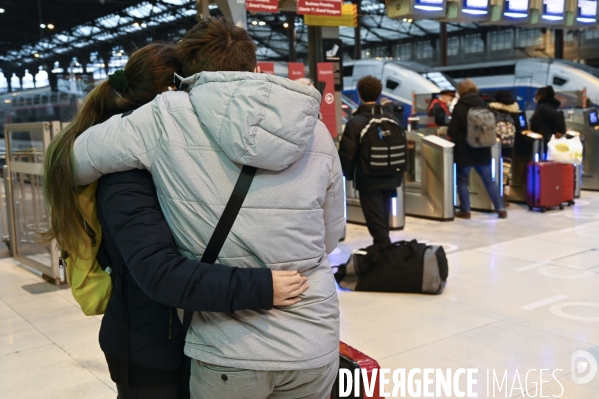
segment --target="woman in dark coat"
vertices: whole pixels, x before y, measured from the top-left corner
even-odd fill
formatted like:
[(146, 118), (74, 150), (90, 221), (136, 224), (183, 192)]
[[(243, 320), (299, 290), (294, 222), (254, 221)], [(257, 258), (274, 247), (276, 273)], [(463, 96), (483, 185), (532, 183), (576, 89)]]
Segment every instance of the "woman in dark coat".
[(471, 215), (469, 191), (469, 177), (473, 167), (481, 177), (489, 195), (500, 218), (506, 218), (507, 214), (497, 186), (492, 178), (491, 163), (492, 156), (491, 148), (474, 148), (467, 144), (468, 118), (468, 113), (471, 108), (485, 106), (485, 102), (478, 94), (478, 88), (471, 79), (464, 79), (458, 85), (458, 93), (460, 98), (454, 108), (451, 121), (448, 130), (448, 135), (455, 145), (454, 152), (454, 158), (457, 168), (457, 189), (460, 202), (460, 210), (454, 215), (459, 218), (470, 219)]
[(538, 106), (530, 121), (530, 127), (532, 131), (541, 134), (544, 138), (544, 143), (545, 155), (547, 152), (547, 145), (553, 135), (559, 138), (566, 132), (565, 119), (563, 113), (558, 110), (561, 103), (555, 97), (555, 93), (551, 85), (537, 90), (535, 97)]

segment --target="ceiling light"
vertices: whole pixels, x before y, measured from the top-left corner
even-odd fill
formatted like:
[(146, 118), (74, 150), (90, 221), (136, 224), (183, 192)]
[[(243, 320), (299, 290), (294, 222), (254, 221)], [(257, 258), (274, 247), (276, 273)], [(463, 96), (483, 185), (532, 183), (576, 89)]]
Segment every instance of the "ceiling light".
[(147, 24), (145, 23), (141, 23), (141, 27), (144, 28), (148, 27), (147, 26)]
[(118, 52), (116, 55), (120, 57), (124, 54), (122, 52)]
[(103, 62), (100, 66), (104, 68), (105, 66), (105, 65)]
[(141, 25), (137, 22), (135, 22), (134, 21), (133, 26), (138, 27)]
[(409, 19), (405, 18), (401, 21), (406, 22), (408, 22), (408, 20)]
[(262, 26), (266, 25), (266, 22), (262, 21), (261, 22), (260, 20), (259, 25)]
[(253, 24), (254, 26), (258, 24), (259, 23), (255, 20), (253, 20), (252, 22), (252, 26)]
[(0, 14), (5, 12), (5, 9), (4, 8), (0, 8)]
[(289, 26), (289, 25), (286, 21), (283, 25), (284, 28), (288, 28)]
[(411, 23), (413, 22), (413, 19), (408, 19), (408, 22)]
[(37, 53), (35, 53), (34, 56), (35, 58), (39, 58), (41, 56)]
[(7, 100), (4, 100), (4, 103), (8, 104), (12, 102), (13, 101), (9, 99), (5, 99)]
[(48, 23), (47, 28), (51, 30), (54, 29), (55, 26), (53, 24), (49, 24)]
[(40, 26), (42, 29), (46, 28), (46, 25), (44, 24), (40, 24)]
[(78, 63), (75, 63), (76, 66), (80, 66), (80, 63), (76, 62)]

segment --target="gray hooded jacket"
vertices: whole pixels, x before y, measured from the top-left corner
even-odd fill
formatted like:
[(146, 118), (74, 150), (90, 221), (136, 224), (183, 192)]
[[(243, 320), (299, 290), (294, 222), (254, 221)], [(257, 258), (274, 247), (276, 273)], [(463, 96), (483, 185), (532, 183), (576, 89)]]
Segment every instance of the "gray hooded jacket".
[(247, 197), (219, 257), (219, 262), (242, 267), (266, 267), (276, 270), (297, 270), (308, 277), (309, 287), (297, 305), (261, 312), (241, 311), (234, 314), (210, 313), (195, 313), (187, 338), (186, 353), (191, 357), (216, 365), (258, 370), (293, 370), (320, 367), (333, 361), (338, 357), (339, 325), (338, 301), (334, 280), (327, 256), (336, 246), (344, 228), (344, 198), (341, 167), (335, 146), (325, 126), (317, 120), (321, 96), (315, 89), (289, 80), (263, 74), (232, 72), (205, 72), (189, 78), (190, 92), (167, 92), (127, 116), (118, 115), (89, 129), (77, 139), (74, 149), (79, 184), (89, 184), (104, 174), (136, 168), (147, 168), (152, 174), (164, 214), (181, 252), (190, 257), (200, 258), (230, 196), (243, 164), (259, 168)]

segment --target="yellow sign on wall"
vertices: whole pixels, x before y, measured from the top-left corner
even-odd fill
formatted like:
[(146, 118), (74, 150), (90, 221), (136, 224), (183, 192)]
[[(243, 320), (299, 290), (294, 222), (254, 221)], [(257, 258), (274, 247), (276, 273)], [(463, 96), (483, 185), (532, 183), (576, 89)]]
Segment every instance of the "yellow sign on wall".
[(304, 15), (304, 21), (305, 25), (316, 26), (329, 26), (333, 27), (344, 26), (357, 27), (357, 6), (354, 4), (343, 4), (342, 9), (342, 15), (339, 17), (319, 16), (313, 15)]

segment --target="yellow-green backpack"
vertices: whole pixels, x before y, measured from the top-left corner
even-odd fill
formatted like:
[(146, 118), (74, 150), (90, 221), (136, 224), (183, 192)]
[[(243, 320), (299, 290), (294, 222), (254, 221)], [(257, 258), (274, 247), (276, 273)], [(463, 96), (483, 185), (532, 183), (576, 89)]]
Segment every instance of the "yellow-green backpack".
[(66, 263), (66, 269), (68, 280), (73, 295), (85, 315), (90, 316), (104, 314), (106, 308), (112, 292), (113, 284), (109, 273), (103, 269), (96, 259), (102, 239), (102, 230), (97, 215), (96, 199), (97, 181), (84, 188), (80, 193), (78, 198), (80, 211), (83, 217), (87, 232), (82, 233), (78, 244), (78, 251), (81, 255), (63, 253), (63, 259)]

